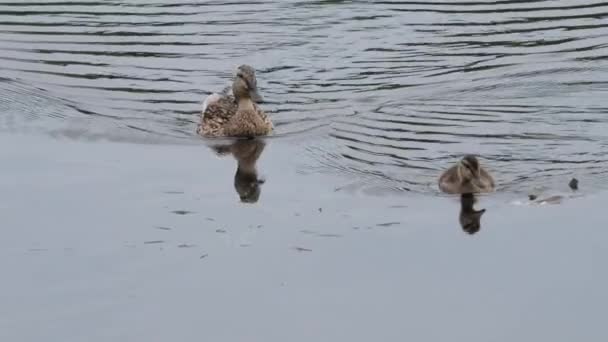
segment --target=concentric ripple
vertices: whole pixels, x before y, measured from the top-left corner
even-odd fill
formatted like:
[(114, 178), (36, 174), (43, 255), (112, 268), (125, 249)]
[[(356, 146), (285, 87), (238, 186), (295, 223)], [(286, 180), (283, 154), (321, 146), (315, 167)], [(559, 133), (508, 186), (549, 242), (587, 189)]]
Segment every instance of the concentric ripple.
[(541, 185), (561, 187), (573, 175), (590, 187), (602, 187), (608, 176), (608, 15), (608, 2), (588, 0), (412, 1), (238, 1), (78, 0), (0, 1), (0, 131), (26, 130), (73, 136), (157, 142), (198, 143), (194, 133), (203, 96), (227, 86), (235, 66), (244, 62), (256, 67), (265, 108), (271, 113), (279, 136), (300, 136), (295, 147), (310, 156), (299, 163), (304, 172), (331, 172), (355, 177), (351, 186), (358, 188), (424, 192), (435, 191), (436, 174), (464, 153), (478, 153), (496, 174), (503, 190), (522, 191)]

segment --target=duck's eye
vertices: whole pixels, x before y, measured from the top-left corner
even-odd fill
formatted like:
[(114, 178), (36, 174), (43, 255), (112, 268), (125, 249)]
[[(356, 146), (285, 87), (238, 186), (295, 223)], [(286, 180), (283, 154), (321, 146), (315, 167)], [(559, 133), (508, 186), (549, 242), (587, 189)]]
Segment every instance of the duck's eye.
[(249, 84), (246, 78), (245, 77), (242, 73), (238, 73), (237, 76), (238, 78), (242, 80), (245, 88), (248, 89), (250, 88)]

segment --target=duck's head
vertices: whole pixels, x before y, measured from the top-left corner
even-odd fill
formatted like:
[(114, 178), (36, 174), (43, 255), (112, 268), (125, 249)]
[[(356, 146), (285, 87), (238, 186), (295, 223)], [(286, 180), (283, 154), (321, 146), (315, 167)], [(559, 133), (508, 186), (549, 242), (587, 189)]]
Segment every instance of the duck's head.
[(460, 164), (462, 167), (465, 174), (469, 174), (469, 172), (472, 177), (477, 177), (479, 174), (479, 168), (480, 168), (478, 159), (473, 155), (465, 155), (460, 162)]
[(258, 104), (264, 100), (259, 94), (257, 88), (257, 81), (255, 71), (251, 66), (247, 65), (240, 65), (237, 69), (234, 81), (233, 82), (233, 93), (238, 102), (239, 99), (250, 99)]

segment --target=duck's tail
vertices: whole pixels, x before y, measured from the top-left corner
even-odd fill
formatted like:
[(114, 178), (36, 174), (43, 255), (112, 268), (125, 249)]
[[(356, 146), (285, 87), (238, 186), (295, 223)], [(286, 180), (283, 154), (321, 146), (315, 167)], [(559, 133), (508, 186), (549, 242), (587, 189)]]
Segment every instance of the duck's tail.
[(221, 95), (217, 94), (218, 93), (214, 93), (207, 96), (202, 105), (202, 110), (201, 115), (204, 117), (206, 111), (209, 106), (215, 104), (221, 99)]

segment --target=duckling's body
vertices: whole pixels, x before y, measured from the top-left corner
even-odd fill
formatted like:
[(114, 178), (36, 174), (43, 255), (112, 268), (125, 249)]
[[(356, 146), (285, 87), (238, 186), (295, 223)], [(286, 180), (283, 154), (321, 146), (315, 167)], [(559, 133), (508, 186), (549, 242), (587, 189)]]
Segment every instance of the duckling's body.
[(258, 101), (262, 99), (257, 92), (257, 83), (254, 70), (250, 66), (242, 65), (237, 69), (237, 73), (232, 86), (232, 94), (226, 89), (220, 94), (210, 94), (203, 104), (202, 117), (201, 122), (197, 129), (198, 134), (209, 137), (221, 137), (225, 136), (240, 137), (246, 137), (261, 136), (270, 134), (273, 129), (273, 125), (270, 119), (258, 105), (253, 101)]
[(467, 155), (455, 165), (443, 173), (439, 179), (439, 187), (441, 191), (451, 194), (463, 194), (484, 193), (494, 191), (495, 187), (494, 179), (484, 168), (480, 166), (479, 162), (475, 156)]

